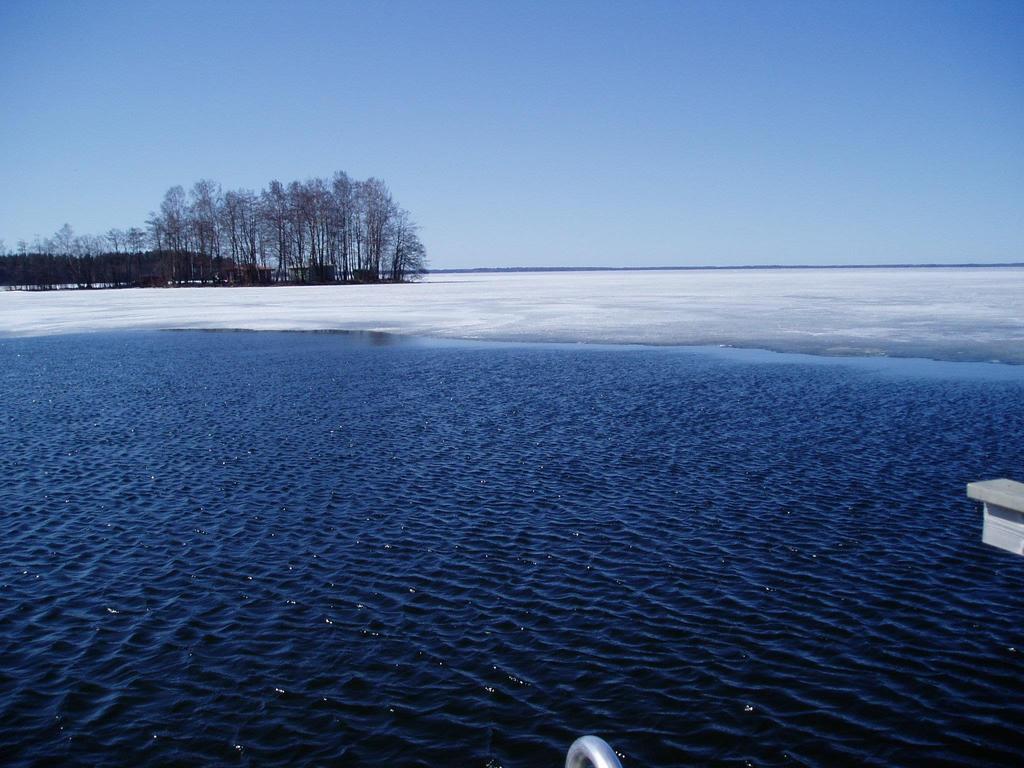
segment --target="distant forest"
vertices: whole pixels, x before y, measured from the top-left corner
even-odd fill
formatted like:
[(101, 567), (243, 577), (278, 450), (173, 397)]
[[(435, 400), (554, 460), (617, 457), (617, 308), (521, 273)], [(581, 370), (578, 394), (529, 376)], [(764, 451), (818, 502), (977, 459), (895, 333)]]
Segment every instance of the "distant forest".
[(16, 251), (8, 253), (0, 240), (0, 285), (27, 290), (70, 288), (298, 284), (305, 283), (396, 282), (418, 278), (426, 269), (426, 254), (410, 214), (395, 202), (383, 181), (373, 178), (358, 182), (341, 171), (332, 177), (285, 184), (275, 180), (258, 193), (246, 189), (225, 191), (212, 180), (197, 181), (187, 193), (181, 185), (170, 188), (143, 228), (113, 229), (102, 235), (77, 235), (67, 223), (52, 236), (32, 243), (18, 242)]

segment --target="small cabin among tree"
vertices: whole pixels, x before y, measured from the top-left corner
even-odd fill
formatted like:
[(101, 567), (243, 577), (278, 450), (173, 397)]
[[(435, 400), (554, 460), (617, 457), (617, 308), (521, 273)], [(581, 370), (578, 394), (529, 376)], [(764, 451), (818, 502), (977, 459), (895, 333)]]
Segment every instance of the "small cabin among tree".
[(273, 281), (273, 269), (266, 267), (249, 264), (233, 265), (222, 268), (217, 275), (217, 282), (224, 285), (243, 286), (254, 286), (271, 285)]
[(288, 268), (288, 274), (290, 282), (307, 284), (326, 283), (331, 283), (335, 282), (335, 269), (333, 265), (313, 265), (311, 266), (293, 266)]

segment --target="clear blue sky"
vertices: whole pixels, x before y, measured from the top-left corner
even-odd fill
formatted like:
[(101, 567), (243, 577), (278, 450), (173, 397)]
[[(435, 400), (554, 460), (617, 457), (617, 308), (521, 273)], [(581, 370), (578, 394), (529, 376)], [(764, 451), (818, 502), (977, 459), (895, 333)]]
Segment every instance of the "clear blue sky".
[(80, 234), (142, 224), (169, 186), (211, 176), (227, 187), (261, 188), (270, 179), (292, 180), (344, 170), (357, 177), (381, 176), (418, 221), (433, 266), (973, 262), (1024, 261), (1024, 2), (612, 2), (307, 3), (297, 2), (52, 2), (5, 0), (0, 5), (0, 235), (12, 249), (18, 239), (50, 234), (67, 220)]

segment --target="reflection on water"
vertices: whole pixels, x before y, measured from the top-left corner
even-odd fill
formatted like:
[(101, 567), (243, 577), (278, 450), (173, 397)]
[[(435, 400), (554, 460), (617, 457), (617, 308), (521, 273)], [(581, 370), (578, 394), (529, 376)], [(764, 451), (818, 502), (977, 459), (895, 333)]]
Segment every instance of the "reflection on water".
[(1024, 570), (1019, 559), (980, 545), (980, 513), (964, 496), (965, 481), (1022, 472), (1024, 395), (1023, 377), (921, 367), (875, 368), (789, 357), (773, 366), (747, 353), (438, 343), (376, 335), (141, 333), (0, 341), (0, 477), (0, 753), (10, 762), (161, 765), (169, 762), (304, 765), (557, 765), (575, 736), (596, 731), (626, 754), (626, 766), (698, 764), (1016, 764), (1020, 742), (1016, 713), (1024, 710)]

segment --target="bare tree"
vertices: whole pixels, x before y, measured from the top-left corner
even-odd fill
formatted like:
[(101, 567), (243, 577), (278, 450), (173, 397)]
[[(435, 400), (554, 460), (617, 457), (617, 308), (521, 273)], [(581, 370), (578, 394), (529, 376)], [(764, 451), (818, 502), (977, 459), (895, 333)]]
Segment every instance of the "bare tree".
[(370, 178), (361, 184), (360, 189), (361, 194), (363, 239), (365, 250), (362, 280), (377, 281), (383, 279), (382, 266), (387, 244), (387, 239), (392, 218), (395, 214), (395, 205), (385, 184), (378, 179)]
[(338, 240), (338, 259), (341, 270), (340, 276), (342, 281), (346, 282), (351, 279), (352, 271), (352, 259), (354, 240), (354, 230), (356, 226), (356, 192), (355, 185), (345, 172), (337, 172), (332, 180), (333, 204), (333, 209), (336, 220), (335, 229)]
[(418, 279), (426, 271), (425, 250), (417, 235), (418, 228), (412, 220), (410, 213), (404, 209), (398, 209), (390, 222), (389, 242), (390, 256), (387, 278), (394, 283), (409, 279)]
[(152, 215), (149, 223), (156, 250), (166, 256), (168, 278), (175, 283), (186, 283), (192, 281), (192, 255), (189, 249), (188, 213), (184, 188), (178, 185), (169, 189), (165, 195), (158, 213)]
[(129, 284), (140, 281), (141, 276), (141, 266), (142, 256), (146, 243), (146, 235), (145, 231), (137, 227), (132, 227), (126, 232), (125, 239), (127, 251), (127, 271)]
[(120, 254), (123, 246), (125, 245), (126, 234), (123, 230), (112, 228), (105, 235), (107, 241), (112, 252), (116, 254)]
[(191, 190), (188, 217), (194, 244), (199, 257), (199, 280), (203, 283), (213, 279), (215, 274), (220, 271), (222, 258), (220, 246), (220, 210), (223, 204), (220, 186), (211, 180), (205, 179), (195, 183)]
[(288, 195), (280, 181), (270, 181), (269, 188), (261, 192), (260, 207), (264, 230), (264, 238), (276, 260), (277, 268), (276, 274), (279, 281), (286, 279), (291, 261), (291, 239)]

